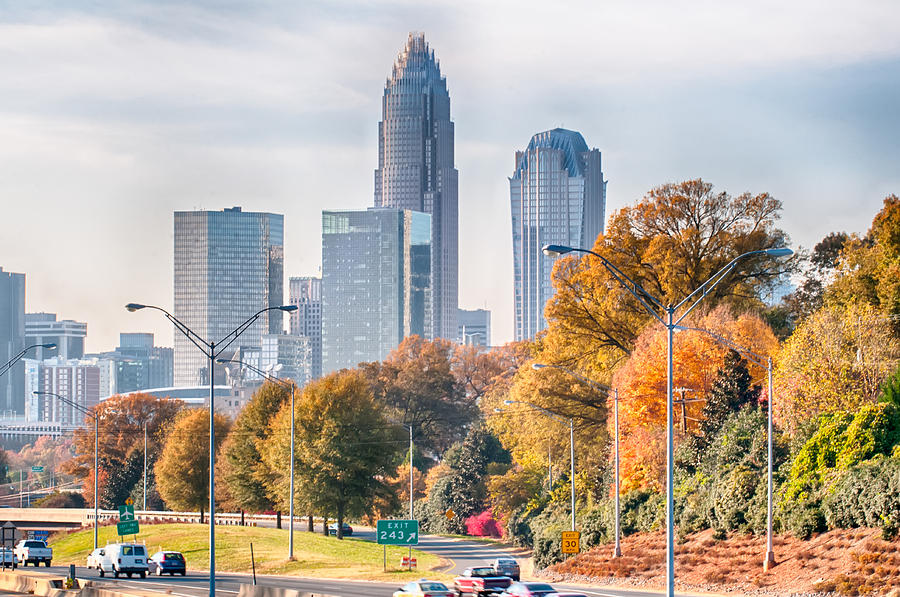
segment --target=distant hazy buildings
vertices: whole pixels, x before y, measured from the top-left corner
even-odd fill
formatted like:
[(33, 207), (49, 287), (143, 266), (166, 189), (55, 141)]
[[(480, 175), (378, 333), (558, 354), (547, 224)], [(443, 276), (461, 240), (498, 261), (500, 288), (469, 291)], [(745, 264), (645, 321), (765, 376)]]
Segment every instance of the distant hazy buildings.
[(150, 333), (121, 333), (119, 345), (114, 352), (107, 355), (116, 362), (116, 393), (126, 393), (153, 388), (172, 387), (174, 379), (174, 356), (172, 348), (154, 346), (154, 335)]
[(606, 194), (606, 186), (601, 167), (601, 152), (597, 149), (589, 149), (581, 133), (560, 128), (535, 134), (525, 151), (516, 151), (514, 175), (509, 179), (512, 223), (515, 314), (515, 340), (529, 339), (546, 327), (544, 308), (546, 301), (552, 297), (551, 271), (554, 261), (541, 253), (542, 246), (550, 243), (590, 248), (604, 229)]
[(34, 355), (37, 360), (54, 357), (59, 357), (65, 360), (70, 359), (81, 359), (84, 355), (84, 348), (87, 331), (87, 323), (70, 320), (57, 320), (57, 315), (53, 313), (25, 313), (25, 332), (26, 340), (29, 345), (54, 343), (58, 346), (54, 351), (36, 347)]
[(292, 380), (301, 388), (312, 380), (312, 353), (309, 338), (303, 336), (284, 334), (268, 334), (263, 336), (259, 364), (259, 368), (264, 371), (270, 371), (272, 376)]
[[(101, 397), (101, 366), (96, 363), (57, 358), (43, 360), (38, 366), (37, 390), (57, 394), (84, 409), (89, 409), (97, 405)], [(71, 405), (50, 395), (37, 396), (33, 394), (28, 397), (28, 406), (25, 420), (73, 424), (81, 424), (85, 418), (84, 413)]]
[(432, 300), (431, 277), (432, 249), (432, 219), (430, 215), (414, 211), (384, 208), (361, 211), (323, 211), (322, 288), (322, 316), (323, 372), (327, 373), (366, 361), (381, 360), (408, 335), (416, 334), (428, 338), (432, 337), (431, 318)]
[[(0, 368), (17, 355), (24, 349), (25, 325), (25, 274), (4, 272), (0, 266)], [(0, 409), (4, 415), (10, 412), (20, 415), (24, 413), (24, 364), (20, 362), (0, 378)]]
[(319, 379), (322, 375), (322, 279), (318, 277), (291, 277), (289, 281), (289, 304), (297, 306), (298, 310), (290, 313), (290, 334), (308, 338), (311, 351), (311, 373), (312, 379)]
[(491, 311), (482, 309), (472, 310), (459, 309), (458, 314), (458, 321), (459, 331), (458, 336), (460, 344), (487, 347), (491, 345), (490, 327), (491, 325)]
[[(219, 212), (206, 211), (174, 212), (174, 315), (205, 340), (218, 342), (258, 311), (283, 304), (283, 216), (278, 214), (243, 212), (239, 206)], [(176, 386), (190, 386), (208, 383), (207, 358), (181, 333), (175, 335), (174, 358), (174, 380)], [(232, 345), (260, 347), (263, 334), (283, 332), (283, 312), (269, 310)]]
[(435, 336), (454, 340), (457, 334), (458, 274), (458, 173), (454, 166), (454, 125), (450, 119), (450, 101), (445, 78), (441, 74), (439, 64), (422, 34), (410, 34), (406, 45), (399, 55), (386, 82), (383, 98), (383, 115), (378, 127), (378, 168), (375, 172), (375, 206), (412, 210), (431, 214), (433, 231), (432, 276), (434, 307), (430, 326)]

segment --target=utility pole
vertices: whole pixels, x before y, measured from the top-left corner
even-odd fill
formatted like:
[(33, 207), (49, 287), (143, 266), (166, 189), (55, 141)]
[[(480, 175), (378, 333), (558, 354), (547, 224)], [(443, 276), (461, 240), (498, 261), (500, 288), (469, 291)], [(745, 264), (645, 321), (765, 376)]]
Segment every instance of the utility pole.
[(144, 422), (143, 430), (144, 434), (144, 460), (143, 483), (143, 510), (146, 511), (147, 509), (147, 467), (148, 463), (147, 446), (147, 424), (148, 423)]

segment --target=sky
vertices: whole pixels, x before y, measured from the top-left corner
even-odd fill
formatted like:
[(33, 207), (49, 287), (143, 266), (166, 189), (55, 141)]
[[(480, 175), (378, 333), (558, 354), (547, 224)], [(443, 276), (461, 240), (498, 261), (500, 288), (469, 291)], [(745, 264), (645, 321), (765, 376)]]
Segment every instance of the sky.
[(493, 1), (443, 0), (256, 2), (0, 2), (0, 268), (27, 274), (26, 308), (88, 323), (87, 351), (113, 350), (120, 332), (154, 331), (158, 345), (172, 346), (173, 331), (164, 318), (146, 312), (130, 314), (122, 307), (130, 301), (172, 307), (173, 211), (232, 207), (285, 214), (285, 276), (318, 275), (321, 262), (321, 210), (371, 206), (383, 85), (410, 31), (424, 32), (448, 81), (459, 174), (460, 307), (491, 309), (494, 345), (513, 339), (512, 258), (508, 183), (516, 150), (523, 150), (534, 133), (561, 126), (581, 132), (590, 147), (600, 148), (608, 184), (607, 213), (634, 203), (657, 185), (700, 177), (731, 194), (769, 192), (784, 203), (781, 225), (796, 247), (810, 247), (831, 231), (865, 232), (886, 195), (900, 190), (900, 2), (886, 1), (762, 0), (724, 2), (716, 0)]

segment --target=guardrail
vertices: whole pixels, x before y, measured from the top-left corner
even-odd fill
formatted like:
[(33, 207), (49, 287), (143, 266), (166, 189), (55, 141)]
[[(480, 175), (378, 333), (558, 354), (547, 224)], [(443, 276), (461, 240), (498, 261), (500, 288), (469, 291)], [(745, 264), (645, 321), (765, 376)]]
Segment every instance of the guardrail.
[[(47, 522), (63, 524), (67, 523), (73, 526), (92, 526), (94, 521), (94, 509), (54, 508), (1, 508), (0, 513), (0, 520), (14, 522)], [(134, 511), (138, 521), (149, 522), (162, 522), (166, 521), (200, 523), (200, 512), (160, 511)], [(278, 519), (276, 514), (250, 514), (244, 513), (243, 518), (245, 526), (256, 526), (265, 522), (273, 523)], [(240, 525), (242, 517), (241, 513), (220, 513), (215, 514), (216, 524), (229, 525)], [(119, 514), (117, 510), (99, 510), (98, 519), (101, 524), (118, 521)], [(294, 525), (307, 522), (307, 517), (294, 516)], [(283, 515), (281, 518), (283, 527), (289, 523), (289, 518)], [(314, 517), (314, 523), (322, 523), (322, 517)], [(208, 513), (204, 513), (204, 523), (208, 518)]]

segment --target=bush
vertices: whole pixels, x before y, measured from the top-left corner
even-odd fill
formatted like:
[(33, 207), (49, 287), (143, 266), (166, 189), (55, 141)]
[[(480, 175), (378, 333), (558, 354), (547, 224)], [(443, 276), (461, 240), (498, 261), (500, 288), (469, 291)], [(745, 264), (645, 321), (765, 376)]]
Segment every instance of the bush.
[(665, 495), (649, 490), (638, 489), (630, 492), (621, 497), (620, 502), (621, 511), (620, 522), (623, 535), (627, 535), (638, 532), (647, 532), (663, 528), (665, 521)]
[(900, 458), (878, 458), (852, 468), (839, 480), (835, 483), (833, 493), (823, 501), (822, 508), (828, 528), (881, 527), (883, 536), (892, 538), (900, 527)]
[(785, 527), (798, 538), (805, 540), (809, 538), (815, 533), (826, 531), (826, 522), (820, 507), (818, 499), (811, 498), (800, 502), (788, 502), (782, 511), (781, 519)]
[(471, 516), (465, 521), (466, 533), (471, 536), (500, 538), (501, 534), (501, 530), (497, 522), (493, 516), (491, 510), (486, 510), (478, 514)]
[(45, 508), (85, 508), (85, 501), (83, 497), (80, 493), (70, 492), (54, 492), (54, 493), (38, 500), (33, 503), (34, 507)]

